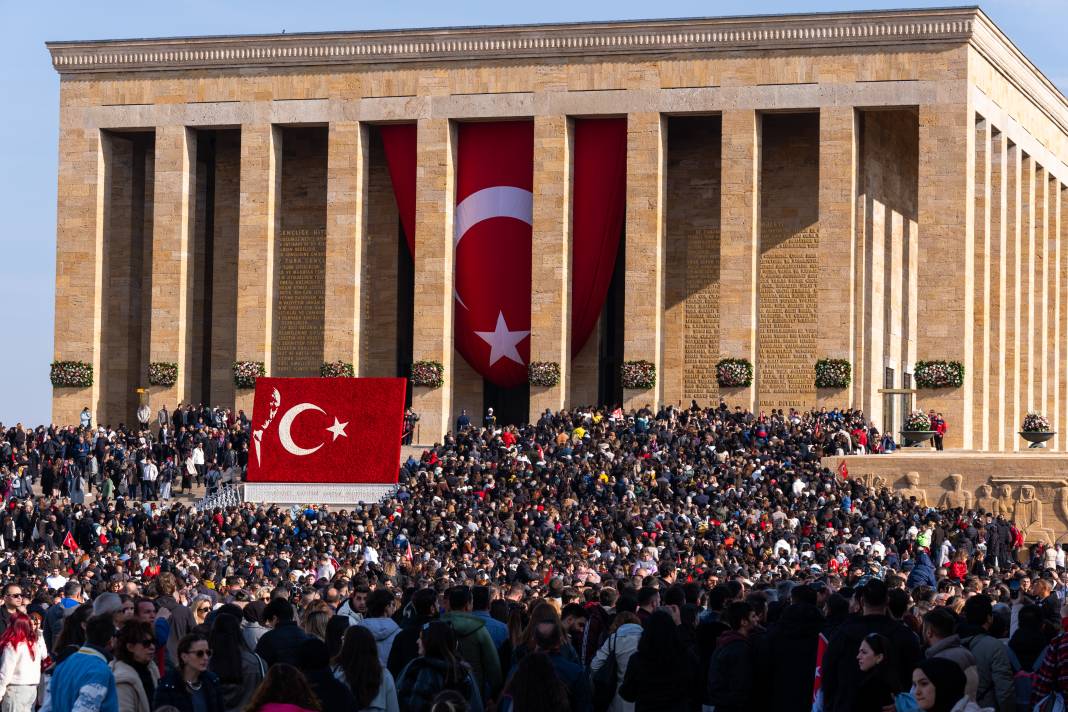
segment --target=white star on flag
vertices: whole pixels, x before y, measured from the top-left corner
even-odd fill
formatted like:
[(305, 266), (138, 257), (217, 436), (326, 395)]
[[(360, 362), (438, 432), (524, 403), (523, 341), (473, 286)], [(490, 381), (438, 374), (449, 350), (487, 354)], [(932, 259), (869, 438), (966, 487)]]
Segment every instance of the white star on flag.
[(525, 365), (516, 347), (519, 342), (529, 335), (530, 331), (509, 331), (503, 313), (499, 312), (495, 330), (491, 332), (476, 332), (474, 333), (491, 346), (491, 351), (489, 365), (493, 366), (500, 358), (507, 358), (520, 365)]
[(333, 441), (336, 441), (338, 437), (347, 437), (347, 433), (345, 431), (345, 427), (348, 425), (348, 421), (344, 422), (340, 422), (339, 420), (335, 415), (334, 423), (331, 427), (325, 428), (333, 434)]

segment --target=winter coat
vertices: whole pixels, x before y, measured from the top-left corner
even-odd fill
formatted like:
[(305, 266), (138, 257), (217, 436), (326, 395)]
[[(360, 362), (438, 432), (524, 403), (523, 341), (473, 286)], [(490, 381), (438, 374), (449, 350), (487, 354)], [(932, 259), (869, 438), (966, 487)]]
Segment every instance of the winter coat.
[(328, 668), (312, 670), (302, 670), (313, 692), (320, 702), (323, 710), (355, 710), (356, 702), (348, 686), (338, 680)]
[[(173, 706), (181, 712), (194, 712), (193, 700), (189, 689), (179, 671), (175, 669), (162, 678), (156, 689), (153, 705), (153, 709), (169, 705)], [(224, 712), (225, 708), (218, 682), (217, 676), (213, 673), (206, 671), (200, 675), (201, 690), (205, 701), (206, 712)]]
[(770, 708), (779, 712), (808, 712), (811, 708), (811, 696), (819, 636), (825, 623), (824, 617), (817, 606), (806, 603), (796, 603), (786, 607), (776, 624), (772, 626), (764, 640), (762, 653), (757, 666), (769, 684)]
[(387, 666), (394, 679), (399, 678), (400, 674), (407, 665), (419, 655), (418, 643), (423, 625), (433, 618), (418, 616), (410, 620), (394, 638), (391, 648)]
[(908, 588), (912, 589), (922, 585), (926, 585), (936, 589), (937, 583), (934, 566), (927, 553), (921, 551), (918, 555), (914, 566), (908, 577), (907, 582)]
[[(156, 708), (152, 706), (140, 677), (136, 670), (130, 665), (122, 661), (114, 660), (109, 664), (114, 674), (119, 705), (119, 712), (151, 712)], [(159, 673), (156, 665), (149, 663), (147, 669), (155, 686), (159, 685)]]
[(380, 662), (383, 667), (387, 666), (391, 649), (395, 639), (401, 629), (397, 623), (390, 618), (366, 618), (358, 624), (370, 630), (374, 637)]
[[(445, 688), (446, 663), (440, 659), (422, 656), (414, 660), (406, 666), (397, 682), (397, 694), (400, 708), (406, 712), (428, 712), (434, 698)], [(483, 708), (478, 684), (468, 667), (466, 677), (452, 688), (461, 694), (469, 704), (471, 712), (482, 712)]]
[(633, 623), (627, 623), (622, 625), (607, 639), (596, 653), (591, 664), (591, 672), (595, 673), (599, 670), (608, 662), (609, 656), (614, 648), (617, 669), (616, 692), (608, 712), (634, 712), (634, 703), (623, 700), (619, 695), (619, 688), (624, 680), (630, 659), (636, 651), (643, 630), (640, 625)]
[(697, 659), (688, 651), (679, 650), (679, 654), (684, 660), (683, 664), (665, 665), (664, 661), (643, 659), (642, 654), (636, 651), (629, 659), (625, 676), (617, 694), (623, 699), (634, 703), (634, 712), (686, 712), (700, 700), (701, 692), (697, 671)]
[(995, 712), (993, 708), (985, 707), (981, 707), (966, 696), (960, 699), (953, 707), (950, 712)]
[(970, 699), (975, 699), (978, 686), (978, 673), (975, 656), (968, 649), (962, 646), (959, 636), (954, 634), (945, 638), (930, 646), (925, 653), (926, 658), (944, 658), (956, 662), (966, 676), (965, 694)]
[(751, 644), (747, 638), (736, 631), (728, 630), (719, 637), (709, 665), (707, 687), (705, 700), (720, 712), (739, 712), (750, 709), (751, 697), (754, 680), (754, 668)]
[(976, 702), (982, 707), (993, 707), (1002, 712), (1013, 712), (1015, 708), (1014, 674), (1005, 643), (987, 634), (974, 626), (962, 626), (960, 632), (961, 642), (975, 657), (978, 675), (978, 687), (976, 693)]
[(242, 678), (241, 682), (219, 682), (220, 689), (226, 710), (240, 712), (250, 700), (254, 691), (266, 674), (266, 664), (259, 656), (247, 649), (240, 650), (241, 658), (241, 668)]
[(289, 620), (280, 622), (261, 637), (255, 651), (265, 662), (269, 666), (279, 663), (286, 663), (294, 666), (298, 666), (297, 649), (300, 643), (308, 637), (295, 621)]
[(898, 669), (901, 674), (899, 685), (901, 690), (910, 689), (912, 672), (921, 658), (919, 641), (915, 634), (900, 621), (896, 621), (884, 614), (873, 614), (848, 618), (838, 629), (829, 643), (821, 665), (825, 712), (849, 712), (862, 678), (856, 658), (860, 644), (869, 633), (879, 633), (889, 638), (898, 652)]
[(488, 698), (495, 698), (503, 686), (503, 678), (497, 650), (483, 621), (477, 617), (463, 612), (448, 612), (442, 616), (442, 620), (450, 622), (457, 637), (459, 651), (464, 660), (471, 666), (472, 673), (479, 685), (479, 692)]

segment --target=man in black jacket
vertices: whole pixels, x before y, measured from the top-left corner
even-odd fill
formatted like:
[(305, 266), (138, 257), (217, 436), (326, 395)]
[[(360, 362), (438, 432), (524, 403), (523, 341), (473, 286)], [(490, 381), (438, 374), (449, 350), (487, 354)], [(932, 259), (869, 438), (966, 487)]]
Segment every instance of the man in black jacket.
[(264, 621), (271, 629), (260, 638), (255, 651), (269, 666), (280, 663), (298, 666), (298, 646), (308, 637), (294, 620), (294, 609), (290, 602), (282, 598), (275, 598), (269, 602), (264, 611)]
[(763, 650), (758, 646), (759, 658), (765, 673), (762, 677), (770, 683), (769, 698), (769, 708), (778, 712), (807, 712), (812, 708), (811, 697), (819, 636), (825, 623), (824, 617), (816, 604), (817, 593), (808, 586), (799, 586), (792, 589), (790, 596), (791, 602), (783, 611), (778, 621), (768, 632)]
[(838, 630), (829, 644), (822, 661), (824, 708), (826, 712), (848, 712), (854, 708), (854, 700), (863, 676), (856, 661), (860, 644), (866, 636), (872, 633), (878, 633), (887, 637), (898, 652), (898, 673), (901, 689), (907, 690), (911, 685), (911, 674), (920, 658), (920, 647), (918, 637), (901, 622), (893, 620), (887, 613), (887, 586), (882, 580), (872, 579), (861, 589), (862, 616), (849, 618)]
[(749, 638), (759, 627), (758, 616), (749, 602), (731, 602), (726, 609), (726, 621), (730, 629), (719, 636), (709, 667), (706, 701), (719, 712), (740, 712), (751, 708), (754, 679), (753, 651)]
[(408, 663), (419, 655), (418, 643), (421, 632), (424, 625), (437, 617), (437, 592), (433, 589), (425, 588), (417, 591), (413, 594), (410, 604), (412, 610), (410, 616), (400, 622), (402, 629), (395, 637), (388, 657), (387, 667), (395, 678), (399, 678), (401, 672)]

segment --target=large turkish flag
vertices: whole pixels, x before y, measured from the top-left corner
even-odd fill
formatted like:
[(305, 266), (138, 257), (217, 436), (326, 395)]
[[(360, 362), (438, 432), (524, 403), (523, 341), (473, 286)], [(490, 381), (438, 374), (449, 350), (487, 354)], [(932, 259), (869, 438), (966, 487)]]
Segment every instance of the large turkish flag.
[(533, 122), (527, 121), (460, 124), (458, 132), (455, 227), (455, 322), (455, 347), (475, 370), (496, 385), (508, 388), (526, 383), (529, 354), (533, 188)]
[(398, 478), (406, 383), (404, 378), (262, 378), (257, 378), (249, 449), (248, 482), (262, 482), (395, 484)]

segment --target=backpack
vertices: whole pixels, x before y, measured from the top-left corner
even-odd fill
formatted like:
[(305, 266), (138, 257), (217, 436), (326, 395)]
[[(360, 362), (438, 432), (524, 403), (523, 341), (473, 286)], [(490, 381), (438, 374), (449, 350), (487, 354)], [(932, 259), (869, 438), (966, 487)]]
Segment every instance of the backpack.
[(608, 642), (609, 648), (608, 658), (603, 666), (593, 673), (592, 677), (593, 689), (593, 712), (604, 712), (609, 709), (615, 696), (618, 677), (618, 661), (616, 657), (616, 645), (618, 632), (610, 637)]

